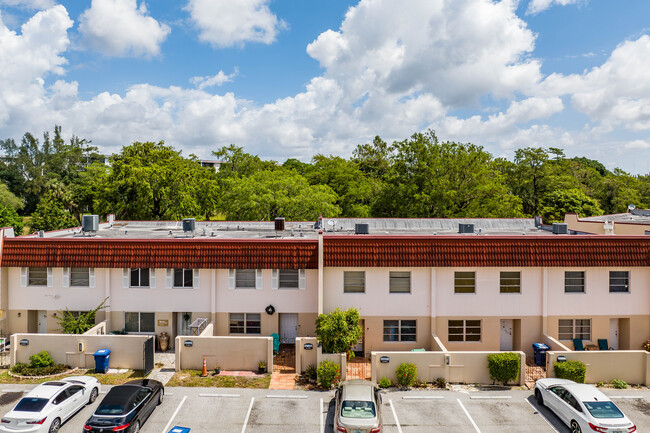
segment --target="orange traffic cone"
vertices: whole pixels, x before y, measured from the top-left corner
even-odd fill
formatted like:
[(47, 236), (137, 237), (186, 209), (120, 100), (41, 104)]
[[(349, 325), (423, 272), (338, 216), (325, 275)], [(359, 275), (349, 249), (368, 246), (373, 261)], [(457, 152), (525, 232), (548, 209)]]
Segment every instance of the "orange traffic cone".
[(202, 373), (201, 372), (200, 377), (207, 377), (207, 366), (206, 359), (204, 356), (203, 360), (203, 364)]

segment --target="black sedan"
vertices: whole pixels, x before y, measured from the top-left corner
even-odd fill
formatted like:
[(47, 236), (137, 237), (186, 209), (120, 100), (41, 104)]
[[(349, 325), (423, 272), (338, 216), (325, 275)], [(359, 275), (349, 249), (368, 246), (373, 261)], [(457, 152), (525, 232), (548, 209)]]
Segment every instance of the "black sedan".
[(142, 425), (151, 414), (157, 405), (162, 403), (164, 391), (164, 387), (159, 381), (146, 379), (130, 381), (122, 385), (113, 387), (107, 394), (83, 427), (84, 432), (108, 433), (112, 432), (135, 433), (139, 432)]

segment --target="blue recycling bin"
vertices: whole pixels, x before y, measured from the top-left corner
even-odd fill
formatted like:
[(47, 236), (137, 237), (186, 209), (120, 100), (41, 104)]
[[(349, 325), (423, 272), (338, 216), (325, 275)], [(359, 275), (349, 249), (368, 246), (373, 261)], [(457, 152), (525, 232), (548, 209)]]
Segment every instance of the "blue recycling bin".
[(175, 426), (168, 432), (171, 433), (189, 433), (191, 429), (186, 427), (183, 427)]
[(546, 366), (546, 353), (549, 349), (548, 346), (542, 343), (533, 343), (534, 357), (534, 361), (537, 366)]
[(107, 373), (109, 367), (110, 349), (101, 349), (96, 351), (93, 355), (95, 360), (95, 373)]

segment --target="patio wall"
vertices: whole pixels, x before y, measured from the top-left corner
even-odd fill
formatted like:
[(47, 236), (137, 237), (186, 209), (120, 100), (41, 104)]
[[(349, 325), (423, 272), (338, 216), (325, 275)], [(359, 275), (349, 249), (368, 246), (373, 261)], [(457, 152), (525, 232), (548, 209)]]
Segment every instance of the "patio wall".
[[(297, 374), (302, 374), (306, 370), (309, 365), (313, 365), (317, 367), (318, 363), (317, 361), (318, 343), (317, 338), (313, 337), (297, 337), (295, 344), (295, 360), (296, 364), (295, 368)], [(305, 344), (311, 344), (312, 349), (304, 349)]]
[(84, 333), (83, 335), (104, 335), (108, 333), (107, 331), (109, 328), (107, 321), (102, 321)]
[(606, 382), (616, 379), (623, 380), (629, 384), (646, 385), (650, 385), (650, 352), (638, 350), (627, 351), (617, 350), (609, 350), (605, 351), (561, 351), (563, 352), (551, 351), (547, 352), (547, 377), (555, 377), (554, 372), (554, 365), (557, 361), (557, 356), (562, 356), (566, 357), (567, 361), (572, 360), (580, 361), (586, 364), (587, 368), (585, 382), (590, 383)]
[[(492, 384), (493, 380), (490, 377), (488, 368), (487, 355), (499, 352), (409, 352), (371, 352), (372, 381), (376, 382), (385, 376), (396, 384), (397, 380), (395, 371), (401, 363), (414, 363), (417, 367), (419, 379), (430, 382), (437, 378), (442, 378), (451, 383), (465, 383)], [(519, 378), (514, 382), (520, 385), (524, 385), (525, 375), (525, 362), (526, 357), (524, 352), (513, 352), (520, 355), (521, 362)], [(389, 356), (389, 363), (383, 363), (379, 361), (382, 356)], [(447, 355), (450, 359), (447, 365), (446, 361)]]
[[(11, 365), (18, 363), (29, 363), (29, 357), (44, 350), (50, 354), (56, 363), (66, 364), (72, 367), (87, 368), (94, 368), (95, 364), (93, 354), (100, 349), (111, 349), (109, 361), (110, 368), (124, 368), (138, 370), (143, 369), (143, 343), (152, 336), (146, 335), (105, 335), (73, 334), (13, 334), (11, 338)], [(29, 340), (29, 345), (21, 346), (20, 341), (24, 339)], [(82, 351), (78, 350), (81, 343)]]
[[(203, 358), (205, 357), (208, 370), (213, 370), (217, 365), (226, 370), (247, 370), (256, 371), (258, 367), (258, 361), (263, 360), (267, 362), (267, 368), (269, 372), (273, 371), (273, 337), (249, 337), (243, 336), (239, 337), (225, 336), (177, 336), (175, 348), (176, 360), (175, 365), (177, 371), (185, 369), (201, 370), (203, 365)], [(192, 347), (185, 346), (186, 341), (192, 341)]]

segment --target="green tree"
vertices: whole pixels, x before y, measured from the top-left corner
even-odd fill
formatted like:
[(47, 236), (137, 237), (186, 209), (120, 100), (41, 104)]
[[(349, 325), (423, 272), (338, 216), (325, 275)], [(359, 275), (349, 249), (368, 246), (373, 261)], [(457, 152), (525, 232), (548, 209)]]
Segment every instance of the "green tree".
[(231, 144), (211, 153), (222, 161), (219, 170), (219, 178), (230, 177), (246, 177), (260, 171), (271, 170), (279, 166), (275, 161), (264, 161), (256, 155), (252, 155), (244, 152), (242, 147)]
[(372, 177), (379, 179), (383, 179), (390, 169), (391, 163), (391, 158), (394, 148), (390, 146), (377, 135), (371, 144), (367, 144), (358, 145), (354, 151), (352, 161), (356, 163), (361, 171)]
[(316, 335), (318, 340), (322, 345), (323, 353), (347, 353), (349, 357), (353, 357), (352, 347), (357, 344), (362, 336), (363, 330), (359, 323), (360, 317), (358, 310), (353, 307), (343, 312), (338, 308), (328, 314), (320, 314), (316, 321)]
[(23, 234), (24, 225), (23, 218), (18, 215), (16, 211), (13, 207), (8, 207), (0, 204), (0, 227), (13, 227), (15, 235), (19, 235)]
[(330, 217), (339, 216), (340, 208), (335, 204), (338, 198), (335, 192), (329, 187), (325, 185), (311, 185), (303, 176), (292, 170), (280, 170), (260, 171), (246, 177), (235, 177), (227, 179), (224, 185), (221, 209), (226, 215), (226, 219), (235, 220), (268, 221), (278, 217), (284, 217), (290, 220), (316, 220), (320, 214)]
[(79, 225), (79, 221), (75, 219), (73, 215), (67, 210), (61, 201), (52, 191), (47, 191), (39, 202), (32, 216), (30, 223), (30, 228), (32, 232), (42, 230), (49, 231), (75, 227)]
[[(97, 192), (94, 202), (95, 211), (103, 214), (114, 213), (118, 219), (150, 220), (175, 220), (191, 216), (208, 217), (213, 214), (218, 193), (214, 169), (201, 167), (194, 155), (187, 159), (182, 157), (179, 152), (161, 142), (136, 142), (131, 145), (123, 147), (122, 152), (111, 157), (111, 169), (97, 180), (95, 184), (88, 185), (84, 188), (85, 194)], [(94, 171), (101, 170), (95, 166)]]
[(65, 310), (59, 310), (56, 318), (57, 322), (61, 327), (61, 331), (65, 334), (82, 334), (95, 326), (95, 320), (97, 312), (106, 308), (107, 297), (95, 308), (90, 311), (75, 315), (66, 308)]
[(541, 203), (541, 214), (544, 221), (549, 222), (563, 222), (565, 213), (575, 213), (583, 217), (587, 216), (602, 215), (603, 211), (599, 206), (598, 201), (588, 196), (581, 189), (572, 189), (568, 190), (557, 190), (544, 196)]

